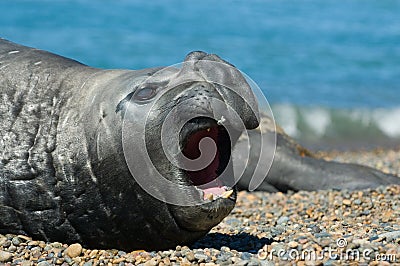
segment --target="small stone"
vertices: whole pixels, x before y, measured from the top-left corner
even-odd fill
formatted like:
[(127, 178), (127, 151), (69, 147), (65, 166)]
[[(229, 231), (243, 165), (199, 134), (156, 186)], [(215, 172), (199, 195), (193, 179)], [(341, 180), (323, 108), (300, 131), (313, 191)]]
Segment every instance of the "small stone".
[(315, 225), (311, 225), (313, 226), (310, 226), (310, 231), (313, 233), (320, 233), (322, 231), (321, 228)]
[(194, 255), (195, 258), (200, 262), (205, 261), (207, 259), (207, 255), (206, 255), (202, 253), (196, 252)]
[(54, 242), (50, 244), (51, 247), (56, 248), (62, 248), (62, 244), (58, 242)]
[(363, 245), (368, 242), (367, 241), (366, 239), (353, 239), (353, 243), (359, 246)]
[(372, 235), (374, 236), (371, 236), (368, 240), (371, 242), (376, 240), (380, 238), (380, 237), (376, 235)]
[(322, 264), (325, 266), (334, 266), (338, 265), (337, 262), (337, 261), (330, 259)]
[(262, 260), (264, 261), (260, 261), (260, 265), (263, 266), (274, 266), (275, 265), (272, 261), (266, 260)]
[(39, 244), (39, 242), (37, 241), (30, 241), (26, 244), (29, 246), (38, 246)]
[(301, 244), (306, 244), (308, 241), (308, 239), (306, 238), (301, 238), (297, 241)]
[(323, 263), (319, 261), (313, 260), (306, 260), (305, 263), (306, 266), (310, 266), (323, 265)]
[(248, 264), (249, 261), (247, 260), (239, 260), (235, 262), (234, 265), (240, 266), (244, 266)]
[(285, 224), (290, 220), (290, 218), (286, 216), (281, 216), (277, 221), (277, 223), (278, 225)]
[(20, 245), (21, 241), (18, 237), (13, 237), (11, 242), (12, 242), (13, 245), (18, 246)]
[(2, 246), (7, 240), (7, 238), (5, 236), (1, 235), (0, 236), (0, 246)]
[(125, 258), (123, 257), (115, 259), (114, 259), (112, 263), (115, 264), (119, 264), (120, 262), (124, 262), (125, 260)]
[(28, 260), (23, 260), (25, 261), (21, 261), (19, 265), (20, 266), (31, 266), (31, 262)]
[(78, 243), (74, 243), (76, 244), (72, 244), (65, 250), (65, 254), (69, 256), (70, 258), (74, 258), (79, 256), (80, 255), (82, 251), (82, 246)]
[(352, 201), (348, 199), (344, 199), (342, 202), (344, 205), (349, 206), (351, 205)]
[(64, 258), (66, 263), (69, 264), (73, 263), (72, 259), (68, 257), (66, 257)]
[(190, 251), (190, 253), (189, 251), (186, 255), (186, 258), (190, 261), (196, 260), (195, 259), (194, 253)]
[(226, 223), (227, 224), (234, 227), (236, 226), (240, 226), (242, 223), (239, 219), (233, 218), (229, 218), (231, 219), (228, 219), (225, 221)]
[(361, 205), (362, 201), (360, 199), (356, 199), (352, 202), (356, 205)]
[(294, 241), (292, 241), (288, 243), (289, 248), (292, 248), (293, 249), (297, 247), (298, 245), (298, 243)]
[(13, 245), (11, 245), (8, 249), (9, 252), (15, 252), (17, 249), (17, 247)]
[(322, 238), (331, 237), (332, 235), (326, 232), (321, 232), (323, 233), (317, 233), (313, 235), (317, 238)]
[(126, 254), (126, 252), (122, 251), (118, 251), (118, 256), (125, 256)]
[(260, 265), (259, 261), (255, 260), (256, 259), (251, 259), (247, 264), (247, 266), (259, 266)]
[(46, 261), (42, 261), (38, 263), (37, 266), (50, 266), (52, 265), (48, 262)]
[(221, 251), (228, 252), (230, 251), (230, 248), (226, 246), (222, 246), (221, 249)]
[(387, 232), (379, 235), (379, 238), (385, 238), (386, 240), (386, 241), (390, 242), (396, 239), (400, 238), (400, 230), (398, 231)]
[(144, 266), (156, 266), (157, 264), (158, 263), (154, 260), (152, 259), (148, 261), (147, 261), (142, 265)]
[(10, 247), (12, 243), (11, 242), (10, 240), (7, 240), (1, 245), (6, 248)]
[(96, 257), (98, 253), (98, 250), (95, 249), (93, 250), (89, 253), (89, 257), (92, 258)]
[(240, 257), (242, 260), (250, 260), (251, 256), (251, 254), (247, 252), (243, 252)]
[(0, 262), (6, 262), (10, 261), (12, 257), (12, 253), (4, 251), (1, 251), (0, 249)]
[(31, 238), (27, 236), (23, 235), (18, 235), (18, 237), (21, 241), (26, 242), (31, 240)]
[(76, 257), (72, 259), (74, 262), (78, 264), (81, 263), (82, 259), (80, 257)]

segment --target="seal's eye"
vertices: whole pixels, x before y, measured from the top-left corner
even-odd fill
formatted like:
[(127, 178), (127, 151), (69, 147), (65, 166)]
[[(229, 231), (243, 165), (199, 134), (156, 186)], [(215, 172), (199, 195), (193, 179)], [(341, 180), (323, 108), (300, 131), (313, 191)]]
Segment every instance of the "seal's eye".
[(134, 93), (133, 98), (134, 101), (146, 101), (154, 97), (155, 96), (157, 91), (155, 87), (145, 87), (139, 89)]

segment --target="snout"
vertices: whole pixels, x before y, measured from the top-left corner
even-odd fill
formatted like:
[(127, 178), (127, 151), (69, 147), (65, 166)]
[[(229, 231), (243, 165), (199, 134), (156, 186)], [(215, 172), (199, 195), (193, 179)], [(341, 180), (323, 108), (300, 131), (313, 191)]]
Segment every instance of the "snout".
[[(234, 125), (236, 113), (240, 117), (241, 123), (243, 123), (246, 129), (253, 129), (259, 126), (259, 113), (257, 100), (250, 86), (240, 71), (231, 64), (223, 60), (216, 55), (199, 51), (189, 53), (186, 57), (181, 70), (178, 76), (182, 76), (182, 78), (191, 77), (200, 78), (210, 85), (218, 96), (218, 98), (228, 105), (229, 107), (226, 112), (226, 116), (231, 122)], [(210, 91), (210, 88), (201, 93), (206, 93)]]

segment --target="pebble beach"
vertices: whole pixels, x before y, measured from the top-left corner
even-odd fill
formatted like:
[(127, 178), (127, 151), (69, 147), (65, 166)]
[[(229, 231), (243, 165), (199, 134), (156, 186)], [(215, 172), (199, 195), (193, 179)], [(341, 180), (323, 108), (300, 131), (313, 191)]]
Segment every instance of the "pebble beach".
[[(79, 244), (48, 243), (20, 235), (0, 235), (0, 265), (38, 265), (42, 266), (53, 265), (75, 265), (84, 266), (107, 265), (129, 266), (136, 265), (202, 265), (206, 266), (219, 265), (382, 265), (400, 265), (400, 185), (360, 191), (332, 191), (275, 193), (257, 192), (253, 193), (239, 192), (237, 204), (231, 214), (227, 217), (206, 236), (190, 246), (178, 246), (174, 249), (157, 251), (145, 250), (128, 251), (87, 249)], [(344, 162), (352, 162), (367, 165), (395, 175), (400, 175), (400, 149), (356, 152), (322, 152), (317, 155), (327, 159)]]

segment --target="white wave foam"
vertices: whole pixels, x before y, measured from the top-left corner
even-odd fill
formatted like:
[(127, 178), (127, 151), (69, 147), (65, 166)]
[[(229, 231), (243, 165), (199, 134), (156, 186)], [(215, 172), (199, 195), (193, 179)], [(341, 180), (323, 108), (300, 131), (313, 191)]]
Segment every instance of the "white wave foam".
[(370, 139), (376, 137), (381, 138), (396, 139), (400, 139), (400, 107), (393, 108), (369, 109), (364, 108), (354, 109), (336, 109), (320, 107), (303, 107), (287, 104), (272, 105), (273, 112), (277, 123), (285, 130), (288, 135), (298, 138), (311, 138), (336, 137), (339, 139), (357, 138), (357, 140)]
[(281, 104), (272, 107), (274, 116), (279, 125), (284, 129), (287, 134), (293, 137), (298, 137), (299, 133), (299, 131), (297, 125), (297, 114), (296, 110), (294, 106), (289, 104)]
[(371, 125), (373, 123), (371, 113), (364, 109), (354, 109), (356, 110), (347, 111), (349, 112), (342, 110), (344, 111), (342, 111), (344, 115), (347, 113), (348, 113), (351, 120), (355, 122), (360, 121), (362, 125), (366, 127)]
[(319, 137), (324, 136), (326, 131), (328, 127), (331, 123), (331, 118), (330, 114), (327, 109), (319, 108), (310, 108), (312, 109), (305, 110), (305, 109), (301, 110), (302, 117), (303, 117), (309, 128), (311, 128), (313, 132), (319, 136)]
[(398, 137), (400, 137), (400, 106), (399, 108), (395, 108), (390, 110), (384, 109), (380, 109), (374, 110), (372, 116), (375, 122), (378, 126), (381, 131), (385, 133), (385, 135), (386, 135), (393, 138)]

